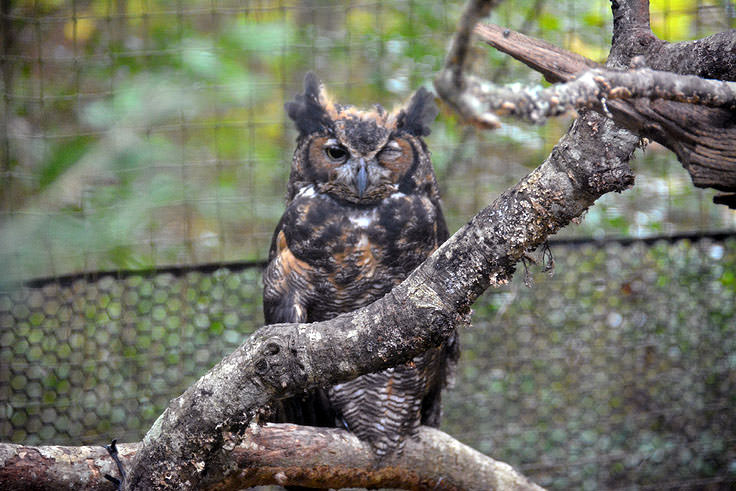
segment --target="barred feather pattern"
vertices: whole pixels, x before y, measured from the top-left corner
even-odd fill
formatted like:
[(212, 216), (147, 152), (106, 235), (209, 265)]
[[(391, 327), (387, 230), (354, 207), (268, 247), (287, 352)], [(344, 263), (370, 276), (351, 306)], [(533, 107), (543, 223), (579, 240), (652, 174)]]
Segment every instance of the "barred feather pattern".
[(379, 458), (402, 450), (407, 437), (415, 434), (421, 420), (422, 400), (430, 391), (439, 371), (439, 350), (435, 349), (413, 359), (411, 363), (402, 365), (379, 372), (365, 375), (351, 381), (334, 386), (328, 392), (329, 398), (347, 429), (355, 434), (362, 440), (369, 442), (375, 454)]

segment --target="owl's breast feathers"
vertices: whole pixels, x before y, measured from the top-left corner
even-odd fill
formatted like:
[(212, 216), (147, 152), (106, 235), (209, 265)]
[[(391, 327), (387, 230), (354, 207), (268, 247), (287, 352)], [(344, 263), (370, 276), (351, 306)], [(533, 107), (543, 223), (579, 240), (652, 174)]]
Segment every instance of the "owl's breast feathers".
[[(310, 185), (302, 189), (289, 204), (275, 232), (271, 247), (269, 264), (264, 272), (264, 309), (267, 323), (286, 322), (311, 322), (325, 320), (367, 305), (380, 298), (400, 282), (447, 238), (447, 230), (439, 205), (426, 195), (417, 192), (407, 195), (398, 191), (372, 206), (356, 206), (318, 192)], [(379, 458), (402, 448), (407, 435), (413, 434), (420, 424), (439, 426), (441, 393), (459, 353), (454, 335), (448, 342), (417, 357), (410, 363), (377, 373), (369, 374), (331, 388), (327, 392), (320, 390), (281, 404), (277, 420), (304, 424), (344, 426), (370, 444)]]
[(270, 254), (271, 260), (264, 277), (266, 288), (264, 298), (267, 317), (276, 309), (291, 309), (295, 319), (266, 319), (271, 322), (324, 320), (366, 305), (379, 298), (402, 280), (444, 241), (446, 234), (439, 209), (429, 198), (420, 194), (408, 195), (396, 192), (373, 206), (354, 206), (317, 192), (308, 186), (290, 202), (274, 236)]

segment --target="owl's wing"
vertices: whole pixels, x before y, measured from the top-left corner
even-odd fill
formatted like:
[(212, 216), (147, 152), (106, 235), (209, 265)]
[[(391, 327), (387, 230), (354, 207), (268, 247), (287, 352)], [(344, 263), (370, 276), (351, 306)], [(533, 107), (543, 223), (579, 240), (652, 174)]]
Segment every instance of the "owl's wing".
[(437, 371), (432, 378), (430, 387), (428, 392), (422, 400), (421, 413), (421, 424), (432, 427), (439, 427), (442, 415), (441, 408), (441, 397), (443, 389), (454, 385), (454, 381), (456, 366), (460, 356), (459, 338), (456, 331), (441, 348), (440, 360), (438, 361)]
[[(308, 322), (308, 294), (311, 289), (312, 271), (310, 266), (296, 257), (288, 247), (284, 231), (283, 232), (283, 217), (275, 231), (269, 255), (269, 262), (263, 274), (264, 286), (264, 315), (266, 324)], [(325, 391), (318, 389), (280, 401), (274, 405), (274, 414), (271, 420), (275, 422), (284, 422), (314, 426), (334, 426), (335, 418)]]
[(306, 322), (308, 314), (305, 289), (309, 286), (311, 271), (311, 266), (296, 257), (289, 248), (284, 231), (284, 217), (282, 217), (274, 233), (269, 253), (269, 261), (263, 273), (264, 289), (263, 303), (265, 324)]

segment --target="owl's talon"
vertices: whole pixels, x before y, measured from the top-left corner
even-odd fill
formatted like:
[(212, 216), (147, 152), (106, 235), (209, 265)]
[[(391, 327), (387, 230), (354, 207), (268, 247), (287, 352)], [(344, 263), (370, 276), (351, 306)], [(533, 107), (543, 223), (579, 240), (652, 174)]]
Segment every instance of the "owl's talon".
[(125, 481), (125, 471), (122, 463), (119, 457), (118, 451), (116, 446), (117, 440), (113, 439), (110, 445), (104, 445), (104, 447), (115, 463), (121, 478), (119, 479), (107, 474), (104, 475), (104, 478), (116, 485), (116, 490), (121, 490)]

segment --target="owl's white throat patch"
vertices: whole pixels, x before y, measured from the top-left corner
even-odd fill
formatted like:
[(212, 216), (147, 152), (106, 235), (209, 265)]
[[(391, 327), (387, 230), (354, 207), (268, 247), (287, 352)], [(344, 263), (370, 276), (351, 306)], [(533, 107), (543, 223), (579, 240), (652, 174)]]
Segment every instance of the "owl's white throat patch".
[(358, 215), (353, 215), (349, 216), (350, 222), (357, 227), (362, 228), (367, 228), (371, 226), (376, 217), (376, 213), (375, 210), (371, 210), (362, 213)]
[(316, 192), (313, 185), (309, 185), (300, 189), (297, 194), (296, 197), (310, 197), (315, 196)]

